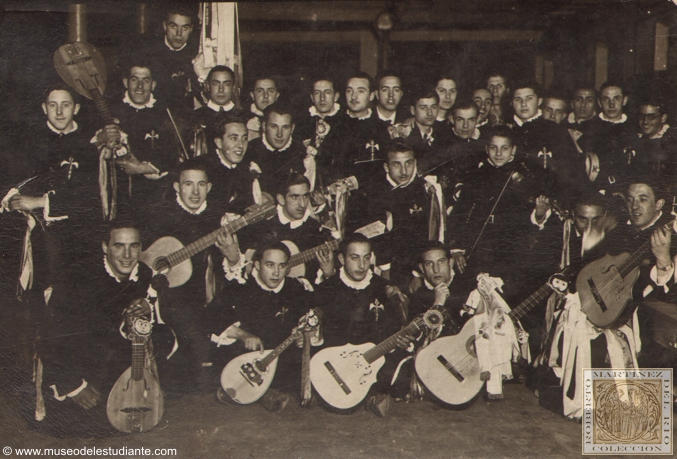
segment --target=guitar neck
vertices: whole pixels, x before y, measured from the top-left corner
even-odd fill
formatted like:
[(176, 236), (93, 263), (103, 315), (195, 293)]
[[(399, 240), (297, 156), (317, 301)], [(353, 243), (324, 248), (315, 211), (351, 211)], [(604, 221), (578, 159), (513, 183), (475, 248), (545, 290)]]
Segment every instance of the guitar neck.
[(552, 291), (552, 288), (549, 283), (546, 283), (507, 315), (514, 321), (520, 320), (523, 317), (530, 311), (548, 297)]
[(287, 263), (289, 267), (293, 267), (310, 261), (315, 259), (315, 254), (329, 247), (329, 249), (333, 251), (338, 249), (341, 239), (335, 239), (327, 243), (307, 250), (299, 253), (292, 256)]
[(260, 361), (259, 365), (261, 370), (263, 371), (285, 350), (300, 336), (300, 331), (291, 335), (271, 352), (265, 357)]
[(397, 338), (406, 335), (416, 336), (423, 328), (423, 318), (417, 318), (404, 328), (374, 347), (364, 353), (363, 356), (367, 362), (371, 364), (379, 358), (397, 347)]
[(240, 217), (240, 218), (223, 226), (216, 230), (177, 251), (167, 256), (167, 260), (171, 266), (175, 266), (181, 263), (211, 246), (216, 242), (217, 238), (220, 234), (224, 234), (228, 231), (233, 233), (248, 225), (247, 217)]
[(115, 124), (114, 118), (110, 112), (108, 105), (102, 95), (98, 88), (95, 87), (89, 90), (98, 112), (99, 112), (103, 119), (106, 125)]

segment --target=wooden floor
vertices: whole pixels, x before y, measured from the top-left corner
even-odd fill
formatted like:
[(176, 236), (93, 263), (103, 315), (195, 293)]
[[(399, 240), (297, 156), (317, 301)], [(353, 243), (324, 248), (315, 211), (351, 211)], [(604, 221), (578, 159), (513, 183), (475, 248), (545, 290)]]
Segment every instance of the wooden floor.
[(0, 412), (0, 447), (25, 448), (79, 448), (83, 447), (176, 448), (178, 458), (317, 458), (328, 459), (371, 458), (526, 458), (571, 458), (581, 456), (581, 426), (540, 407), (534, 395), (521, 384), (505, 385), (505, 400), (490, 402), (480, 398), (463, 411), (450, 411), (428, 401), (413, 404), (395, 403), (387, 419), (379, 418), (362, 409), (350, 415), (335, 415), (318, 407), (306, 410), (291, 402), (281, 414), (271, 414), (257, 404), (246, 406), (219, 404), (213, 395), (190, 396), (167, 401), (164, 421), (158, 428), (146, 433), (107, 439), (59, 439), (27, 430), (17, 412), (18, 398), (5, 390), (0, 396), (4, 408)]

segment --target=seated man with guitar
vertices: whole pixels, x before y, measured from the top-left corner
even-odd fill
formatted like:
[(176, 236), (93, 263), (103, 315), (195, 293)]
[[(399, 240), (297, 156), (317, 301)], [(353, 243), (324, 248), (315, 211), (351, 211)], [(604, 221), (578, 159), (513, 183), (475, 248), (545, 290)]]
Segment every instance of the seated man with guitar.
[[(117, 220), (110, 227), (107, 238), (102, 243), (104, 255), (94, 257), (83, 264), (84, 268), (73, 272), (69, 282), (56, 285), (50, 303), (52, 314), (48, 330), (49, 338), (40, 350), (44, 363), (44, 387), (50, 394), (45, 394), (47, 417), (38, 425), (59, 436), (99, 436), (112, 434), (112, 430), (106, 419), (106, 401), (117, 379), (130, 365), (130, 350), (129, 329), (122, 326), (126, 318), (145, 318), (158, 329), (153, 332), (154, 353), (158, 355), (158, 363), (168, 364), (167, 358), (172, 348), (172, 339), (159, 338), (171, 333), (163, 323), (159, 310), (143, 299), (148, 298), (151, 303), (159, 293), (150, 287), (152, 271), (140, 262), (141, 238), (138, 229), (131, 223)], [(147, 358), (144, 365), (157, 375), (153, 359)], [(155, 387), (158, 381), (147, 381), (148, 385), (153, 385), (152, 394), (161, 394)], [(158, 400), (143, 400), (149, 407), (158, 406)], [(149, 343), (144, 352), (153, 350)], [(160, 284), (154, 284), (161, 293)]]
[[(311, 284), (304, 279), (287, 279), (288, 269), (287, 262), (290, 257), (289, 249), (283, 243), (278, 242), (270, 245), (264, 245), (255, 253), (253, 270), (245, 285), (234, 281), (229, 282), (207, 307), (208, 331), (211, 335), (213, 364), (220, 370), (229, 360), (245, 351), (262, 351), (273, 348), (284, 342), (298, 323), (300, 318), (313, 307), (314, 301)], [(289, 401), (289, 393), (298, 393), (300, 385), (301, 353), (295, 346), (280, 355), (277, 371), (264, 374), (265, 379), (275, 377), (270, 390), (258, 401), (269, 411), (280, 412)], [(237, 253), (237, 245), (230, 234), (219, 237), (219, 243), (229, 254)], [(237, 399), (238, 393), (229, 394), (221, 387), (216, 396), (225, 403), (230, 397)]]
[[(380, 343), (398, 331), (407, 320), (406, 315), (398, 301), (403, 295), (385, 279), (373, 273), (371, 268), (372, 248), (371, 242), (362, 234), (357, 233), (346, 236), (341, 242), (338, 257), (342, 266), (338, 274), (320, 284), (317, 291), (317, 303), (323, 311), (323, 331), (325, 348), (366, 343)], [(412, 340), (411, 336), (404, 334), (393, 339), (393, 350), (397, 346), (401, 350), (386, 354), (386, 365), (378, 374), (376, 384), (370, 392), (368, 386), (364, 386), (364, 395), (370, 394), (365, 407), (380, 417), (385, 417), (389, 410), (393, 395), (402, 399), (409, 389), (409, 378), (400, 377), (393, 386), (391, 382), (398, 369), (398, 364), (410, 354), (403, 350), (408, 348)], [(311, 366), (311, 379), (315, 388), (322, 396), (324, 391), (342, 391), (341, 385), (335, 382), (327, 387), (322, 381), (314, 380)], [(363, 375), (355, 373), (355, 380)], [(361, 384), (353, 384), (353, 389)], [(343, 408), (335, 404), (334, 408)], [(332, 403), (323, 396), (327, 403)], [(324, 385), (318, 389), (318, 384)]]

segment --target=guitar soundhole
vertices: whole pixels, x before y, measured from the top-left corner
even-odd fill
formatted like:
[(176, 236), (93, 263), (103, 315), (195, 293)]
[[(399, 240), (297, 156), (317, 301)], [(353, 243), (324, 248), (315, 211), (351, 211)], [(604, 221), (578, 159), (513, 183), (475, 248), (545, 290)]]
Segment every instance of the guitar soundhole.
[(470, 337), (466, 343), (466, 349), (468, 353), (469, 354), (474, 357), (477, 357), (477, 354), (475, 344), (475, 337), (474, 335)]
[(153, 270), (158, 273), (166, 274), (171, 270), (171, 266), (169, 262), (166, 257), (158, 257), (155, 261), (153, 266)]

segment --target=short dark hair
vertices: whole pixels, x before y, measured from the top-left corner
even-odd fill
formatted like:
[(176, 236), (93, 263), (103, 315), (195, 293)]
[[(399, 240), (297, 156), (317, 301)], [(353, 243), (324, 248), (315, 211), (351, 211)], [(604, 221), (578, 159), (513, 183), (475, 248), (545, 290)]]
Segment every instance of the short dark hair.
[(297, 172), (291, 172), (286, 179), (281, 181), (278, 187), (277, 193), (283, 196), (286, 196), (292, 186), (301, 185), (306, 184), (310, 189), (310, 183), (307, 177)]
[(426, 253), (436, 250), (440, 250), (444, 252), (446, 257), (450, 258), (447, 248), (445, 244), (441, 242), (436, 240), (426, 241), (420, 246), (419, 255), (419, 260), (421, 263), (424, 261), (424, 257)]
[(380, 72), (377, 75), (375, 79), (376, 84), (377, 88), (375, 89), (380, 89), (381, 80), (384, 78), (389, 77), (394, 77), (399, 79), (400, 80), (400, 84), (403, 85), (402, 79), (400, 74), (396, 72), (391, 69), (385, 69)]
[(138, 223), (130, 216), (122, 216), (116, 218), (113, 220), (104, 224), (104, 228), (101, 234), (103, 235), (103, 240), (107, 245), (110, 241), (111, 234), (114, 230), (125, 229), (134, 229), (141, 234)]
[(637, 105), (638, 109), (643, 106), (652, 106), (657, 108), (660, 115), (664, 115), (668, 113), (668, 107), (664, 100), (656, 96), (650, 96), (642, 99)]
[(192, 26), (195, 22), (194, 11), (184, 5), (176, 4), (169, 7), (165, 15), (165, 22), (168, 21), (170, 16), (174, 15), (178, 15), (186, 17), (190, 19)]
[(371, 251), (372, 245), (371, 240), (364, 235), (365, 234), (359, 233), (352, 233), (345, 236), (341, 241), (339, 245), (339, 252), (345, 256), (346, 256), (348, 247), (354, 243), (365, 243), (369, 245)]
[(438, 74), (432, 82), (435, 87), (436, 87), (438, 83), (442, 80), (453, 80), (456, 85), (458, 90), (459, 83), (457, 82), (459, 81), (458, 76), (454, 74), (451, 72), (447, 72), (439, 74)]
[(334, 91), (338, 91), (337, 82), (336, 78), (326, 74), (319, 74), (314, 76), (309, 80), (310, 84), (310, 91), (312, 95), (314, 88), (315, 84), (320, 81), (325, 81), (330, 82)]
[(255, 261), (261, 262), (265, 253), (271, 250), (278, 250), (282, 252), (286, 255), (288, 261), (291, 257), (291, 253), (288, 247), (282, 242), (279, 241), (271, 244), (262, 245), (256, 250), (252, 258), (254, 262)]
[(575, 97), (575, 93), (578, 91), (592, 91), (595, 97), (597, 97), (598, 93), (593, 86), (585, 84), (581, 84), (574, 86), (574, 88), (571, 92), (570, 100), (571, 99), (572, 101)]
[(377, 88), (375, 88), (376, 84), (374, 80), (370, 75), (365, 72), (357, 72), (350, 75), (346, 79), (346, 87), (348, 82), (352, 79), (364, 79), (368, 81), (368, 88), (371, 93), (373, 91)]
[(240, 118), (232, 115), (228, 115), (218, 122), (214, 128), (214, 132), (217, 137), (221, 138), (225, 134), (227, 125), (232, 124), (243, 124), (246, 128), (246, 122)]
[(547, 99), (551, 99), (560, 100), (568, 104), (569, 100), (569, 98), (563, 91), (555, 90), (550, 90), (543, 93), (543, 100), (544, 104)]
[(451, 109), (451, 113), (454, 114), (457, 110), (461, 110), (474, 109), (479, 115), (479, 108), (475, 102), (471, 99), (465, 99), (458, 100)]
[(292, 124), (294, 121), (294, 111), (290, 105), (280, 101), (276, 101), (266, 107), (263, 111), (264, 116), (263, 117), (264, 121), (268, 122), (270, 116), (273, 112), (283, 116), (286, 115), (290, 115), (292, 119)]
[(494, 125), (489, 133), (488, 139), (492, 139), (494, 137), (501, 137), (509, 139), (512, 145), (514, 145), (514, 134), (512, 130), (508, 126), (504, 125)]
[(668, 200), (669, 194), (665, 181), (662, 177), (648, 174), (642, 174), (635, 177), (628, 181), (626, 189), (627, 192), (632, 185), (643, 184), (648, 186), (652, 189), (656, 202), (660, 199)]
[(214, 73), (225, 72), (230, 74), (233, 80), (235, 80), (235, 76), (234, 71), (230, 68), (224, 65), (217, 65), (210, 70), (205, 80), (208, 83), (211, 79), (211, 78)]
[(536, 81), (530, 80), (516, 82), (511, 90), (511, 97), (514, 97), (515, 92), (520, 89), (524, 89), (528, 88), (533, 90), (536, 96), (540, 98), (542, 95), (542, 90), (540, 85)]
[(152, 66), (149, 61), (141, 60), (136, 61), (129, 61), (126, 65), (126, 75), (124, 76), (125, 80), (131, 76), (131, 69), (135, 67), (140, 68), (147, 68), (151, 73), (151, 78), (155, 81), (155, 73)]
[(181, 163), (175, 168), (174, 173), (174, 178), (173, 182), (179, 182), (181, 175), (184, 171), (193, 170), (200, 171), (204, 172), (209, 182), (209, 174), (206, 166), (203, 161), (200, 161), (197, 157), (188, 160)]
[(493, 77), (498, 77), (503, 78), (506, 88), (507, 90), (510, 86), (510, 82), (511, 83), (510, 79), (507, 74), (508, 73), (495, 69), (494, 69), (487, 72), (485, 80), (487, 83), (489, 79)]
[(279, 91), (279, 87), (277, 79), (273, 77), (269, 76), (258, 76), (253, 80), (250, 89), (251, 92), (253, 92), (258, 82), (264, 80), (269, 80), (273, 81), (277, 90)]
[(46, 103), (50, 94), (55, 91), (63, 91), (68, 92), (73, 100), (74, 104), (78, 104), (79, 102), (78, 94), (69, 86), (60, 82), (59, 84), (55, 84), (47, 87), (44, 93), (43, 102)]
[(396, 138), (390, 140), (385, 144), (383, 152), (386, 163), (388, 163), (390, 153), (408, 152), (412, 152), (414, 154), (414, 158), (416, 158), (415, 152), (411, 144), (407, 139), (400, 138)]
[(592, 192), (584, 195), (577, 199), (572, 209), (576, 210), (580, 206), (593, 206), (600, 207), (606, 212), (609, 206), (608, 200), (605, 196), (598, 192)]
[(439, 95), (435, 89), (428, 86), (424, 86), (415, 89), (411, 95), (410, 102), (410, 106), (415, 107), (417, 102), (422, 99), (426, 99), (430, 98), (435, 99), (439, 104)]
[(625, 90), (623, 86), (617, 81), (612, 80), (608, 80), (601, 85), (598, 92), (597, 91), (598, 96), (601, 95), (602, 91), (607, 88), (612, 87), (618, 87), (621, 91), (622, 95), (625, 96), (627, 95)]

